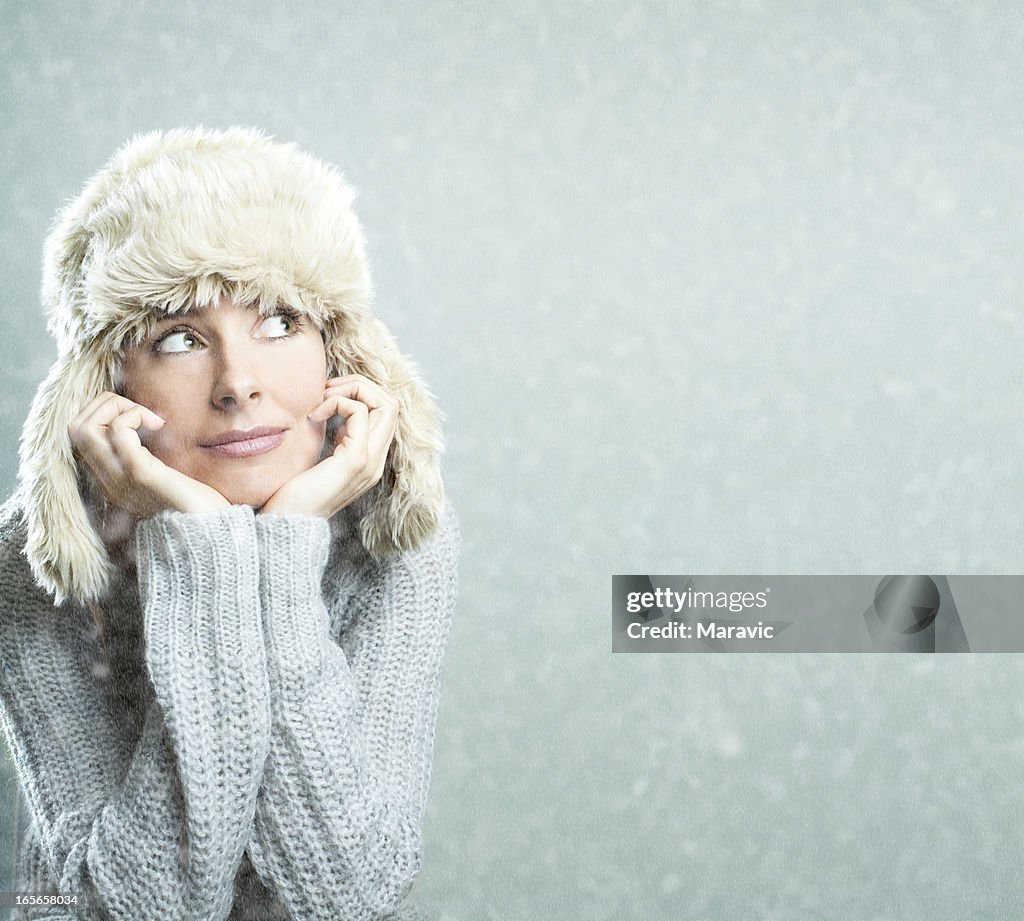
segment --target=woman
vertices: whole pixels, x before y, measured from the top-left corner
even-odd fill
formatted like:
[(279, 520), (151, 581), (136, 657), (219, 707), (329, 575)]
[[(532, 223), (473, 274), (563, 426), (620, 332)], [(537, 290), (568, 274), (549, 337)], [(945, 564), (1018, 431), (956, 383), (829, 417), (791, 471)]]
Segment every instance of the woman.
[(60, 354), (31, 407), (22, 440), (20, 484), (0, 523), (0, 716), (21, 780), (19, 891), (55, 893), (15, 912), (42, 918), (277, 919), (421, 917), (405, 898), (420, 864), (420, 827), (427, 794), (441, 662), (455, 599), (458, 529), (440, 480), (438, 415), (418, 377), (369, 308), (370, 288), (360, 227), (351, 209), (352, 193), (337, 172), (298, 150), (242, 128), (213, 133), (198, 129), (149, 134), (127, 144), (61, 214), (45, 248), (43, 298)]

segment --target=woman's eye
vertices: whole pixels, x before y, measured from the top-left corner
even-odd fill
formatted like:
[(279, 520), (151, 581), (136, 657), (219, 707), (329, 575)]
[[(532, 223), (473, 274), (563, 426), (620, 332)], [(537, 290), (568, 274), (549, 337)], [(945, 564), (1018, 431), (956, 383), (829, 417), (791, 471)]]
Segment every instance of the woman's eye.
[(170, 334), (161, 339), (156, 346), (157, 352), (170, 353), (177, 352), (194, 351), (201, 347), (199, 342), (193, 333), (185, 331), (178, 331)]
[(293, 318), (285, 314), (278, 314), (269, 317), (261, 323), (260, 330), (263, 335), (268, 338), (274, 338), (287, 336), (294, 332), (297, 324)]

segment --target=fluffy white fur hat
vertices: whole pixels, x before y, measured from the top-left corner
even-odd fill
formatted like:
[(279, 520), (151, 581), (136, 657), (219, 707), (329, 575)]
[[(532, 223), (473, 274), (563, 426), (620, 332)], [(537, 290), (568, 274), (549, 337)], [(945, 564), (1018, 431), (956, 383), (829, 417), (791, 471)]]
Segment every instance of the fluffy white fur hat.
[(59, 214), (44, 248), (42, 300), (60, 355), (35, 396), (21, 439), (19, 492), (27, 524), (26, 553), (37, 581), (61, 603), (66, 597), (85, 602), (99, 598), (109, 582), (112, 560), (86, 509), (87, 478), (74, 459), (67, 427), (88, 401), (104, 390), (113, 390), (121, 351), (142, 339), (157, 318), (182, 309), (219, 304), (222, 294), (266, 312), (283, 303), (310, 317), (323, 334), (330, 375), (360, 373), (377, 383), (400, 400), (397, 432), (382, 481), (365, 499), (360, 527), (363, 544), (377, 559), (417, 547), (436, 527), (444, 505), (439, 463), (442, 447), (437, 410), (415, 370), (370, 308), (372, 293), (360, 225), (352, 209), (353, 192), (338, 171), (292, 145), (273, 142), (257, 130), (238, 128), (216, 131), (195, 128), (152, 133), (130, 140)]

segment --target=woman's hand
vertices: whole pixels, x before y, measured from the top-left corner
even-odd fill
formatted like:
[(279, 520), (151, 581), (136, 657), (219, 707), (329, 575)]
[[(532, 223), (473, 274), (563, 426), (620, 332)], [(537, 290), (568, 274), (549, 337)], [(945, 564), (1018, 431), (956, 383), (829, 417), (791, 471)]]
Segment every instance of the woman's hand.
[(329, 518), (377, 484), (382, 478), (389, 449), (395, 435), (399, 402), (379, 386), (359, 374), (327, 380), (323, 402), (308, 416), (311, 422), (325, 422), (336, 414), (344, 418), (344, 432), (336, 436), (333, 453), (312, 468), (294, 477), (278, 489), (261, 510), (265, 514), (296, 514)]
[(194, 513), (208, 512), (230, 507), (230, 503), (217, 491), (164, 464), (142, 445), (137, 429), (158, 430), (166, 422), (144, 406), (112, 392), (104, 392), (88, 403), (69, 426), (69, 436), (78, 456), (91, 472), (107, 500), (140, 518), (146, 518), (166, 509)]

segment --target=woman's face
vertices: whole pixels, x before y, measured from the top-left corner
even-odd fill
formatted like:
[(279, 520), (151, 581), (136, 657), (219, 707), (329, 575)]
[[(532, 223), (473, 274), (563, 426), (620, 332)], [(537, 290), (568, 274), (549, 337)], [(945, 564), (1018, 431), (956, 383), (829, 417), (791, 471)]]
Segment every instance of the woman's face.
[(261, 317), (255, 307), (239, 307), (225, 297), (218, 307), (197, 309), (161, 319), (147, 338), (127, 352), (124, 362), (124, 396), (151, 409), (167, 422), (156, 432), (140, 430), (141, 441), (159, 460), (216, 490), (232, 503), (261, 507), (285, 482), (319, 462), (325, 436), (325, 423), (311, 423), (306, 416), (322, 402), (327, 376), (326, 359), (322, 336), (309, 319), (289, 311)]

